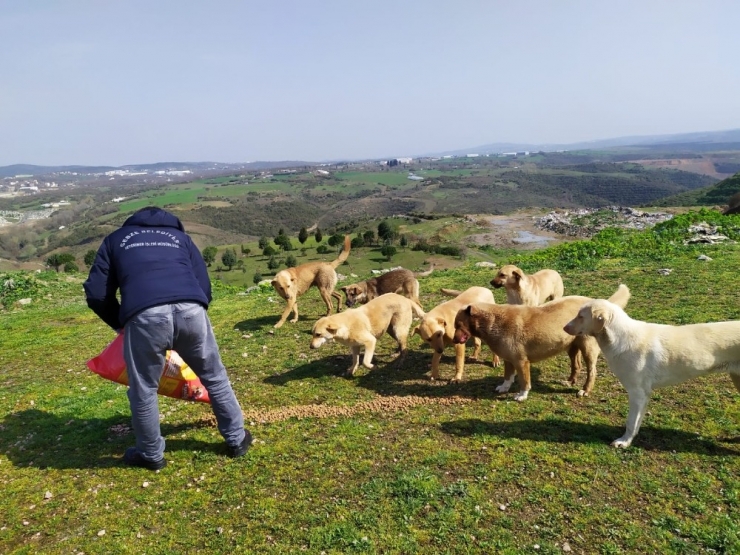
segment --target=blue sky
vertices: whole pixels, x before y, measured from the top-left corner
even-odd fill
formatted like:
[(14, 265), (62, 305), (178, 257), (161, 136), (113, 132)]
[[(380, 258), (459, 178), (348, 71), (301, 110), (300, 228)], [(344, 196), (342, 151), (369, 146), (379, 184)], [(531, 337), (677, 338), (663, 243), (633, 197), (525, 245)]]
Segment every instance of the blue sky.
[(450, 1), (290, 1), (0, 0), (0, 163), (118, 165), (164, 161), (330, 160), (403, 156), (473, 147), (492, 142), (563, 143), (632, 135), (650, 135), (740, 128), (740, 32), (740, 2), (728, 1)]

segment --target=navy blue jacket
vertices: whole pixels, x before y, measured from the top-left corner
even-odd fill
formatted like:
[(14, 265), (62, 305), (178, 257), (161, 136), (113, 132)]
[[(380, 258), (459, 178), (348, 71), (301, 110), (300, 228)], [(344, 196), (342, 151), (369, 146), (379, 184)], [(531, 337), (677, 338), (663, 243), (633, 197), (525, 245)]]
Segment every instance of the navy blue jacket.
[[(123, 226), (106, 237), (101, 245), (84, 286), (88, 306), (105, 322), (116, 330), (121, 329), (129, 318), (146, 308), (167, 303), (193, 301), (207, 308), (211, 300), (211, 286), (205, 263), (199, 250), (186, 233), (182, 224), (177, 217), (159, 208), (149, 207), (135, 213), (124, 222)], [(120, 288), (120, 305), (115, 293)]]

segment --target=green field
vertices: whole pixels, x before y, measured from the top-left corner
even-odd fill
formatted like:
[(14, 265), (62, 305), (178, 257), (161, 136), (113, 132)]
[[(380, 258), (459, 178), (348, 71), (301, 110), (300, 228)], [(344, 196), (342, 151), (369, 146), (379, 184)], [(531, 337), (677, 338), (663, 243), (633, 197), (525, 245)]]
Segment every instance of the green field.
[[(325, 308), (314, 288), (301, 299), (301, 320), (272, 332), (284, 303), (271, 289), (249, 293), (214, 281), (215, 298), (209, 312), (232, 382), (256, 441), (245, 459), (228, 460), (208, 406), (161, 398), (160, 407), (168, 466), (157, 473), (121, 466), (120, 455), (133, 443), (125, 388), (94, 375), (84, 367), (114, 336), (85, 306), (78, 277), (49, 274), (14, 274), (14, 289), (3, 288), (2, 301), (13, 308), (0, 313), (0, 384), (0, 480), (3, 485), (0, 552), (9, 554), (128, 553), (453, 553), (740, 553), (740, 398), (727, 376), (717, 375), (654, 392), (641, 432), (629, 450), (614, 450), (608, 443), (623, 433), (628, 396), (601, 359), (594, 394), (578, 399), (575, 388), (562, 384), (569, 373), (565, 354), (533, 365), (533, 388), (526, 403), (495, 392), (503, 371), (492, 367), (487, 349), (481, 361), (467, 360), (463, 382), (429, 381), (430, 350), (414, 335), (405, 361), (393, 359), (394, 343), (387, 335), (380, 342), (373, 370), (361, 369), (350, 380), (341, 374), (348, 365), (348, 349), (336, 343), (309, 350), (310, 329)], [(683, 246), (687, 219), (663, 226), (660, 233), (606, 233), (594, 241), (563, 244), (547, 250), (493, 257), (497, 263), (515, 262), (529, 272), (544, 266), (560, 270), (567, 293), (607, 297), (623, 282), (633, 291), (626, 311), (635, 318), (671, 324), (739, 319), (740, 249), (736, 244)], [(488, 284), (493, 271), (468, 264), (421, 278), (421, 300), (427, 310), (444, 299), (437, 290)], [(719, 224), (735, 239), (740, 233), (740, 222), (706, 212), (696, 216)], [(453, 359), (449, 351), (442, 361), (442, 378), (453, 376)], [(13, 300), (27, 295), (32, 304), (16, 307)], [(659, 268), (672, 268), (670, 275), (659, 275)], [(697, 261), (701, 252), (713, 260)]]

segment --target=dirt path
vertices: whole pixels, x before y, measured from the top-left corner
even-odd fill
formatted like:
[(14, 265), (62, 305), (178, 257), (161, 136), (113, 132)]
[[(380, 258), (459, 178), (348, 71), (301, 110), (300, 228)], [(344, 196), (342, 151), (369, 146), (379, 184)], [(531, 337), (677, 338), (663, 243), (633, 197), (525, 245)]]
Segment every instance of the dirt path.
[(465, 239), (478, 245), (489, 245), (499, 248), (537, 249), (556, 244), (565, 240), (564, 236), (538, 229), (535, 225), (535, 218), (543, 215), (538, 212), (525, 211), (502, 216), (494, 215), (468, 215), (467, 218), (481, 228), (482, 232), (469, 236)]

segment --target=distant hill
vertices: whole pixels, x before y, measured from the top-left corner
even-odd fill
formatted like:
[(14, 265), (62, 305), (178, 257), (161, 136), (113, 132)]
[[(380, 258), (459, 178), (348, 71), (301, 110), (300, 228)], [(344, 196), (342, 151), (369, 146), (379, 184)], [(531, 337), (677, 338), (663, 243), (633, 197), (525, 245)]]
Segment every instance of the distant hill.
[(677, 134), (641, 136), (630, 136), (565, 144), (545, 143), (509, 143), (505, 142), (493, 143), (462, 149), (440, 152), (435, 155), (450, 155), (463, 156), (470, 153), (486, 154), (495, 153), (528, 151), (533, 152), (542, 151), (549, 152), (554, 151), (593, 150), (610, 149), (619, 147), (638, 146), (646, 147), (667, 146), (674, 150), (680, 145), (685, 145), (690, 151), (702, 147), (708, 151), (710, 144), (712, 150), (717, 149), (719, 144), (730, 145), (735, 149), (740, 148), (740, 129), (709, 132), (697, 132)]
[(657, 206), (705, 206), (726, 205), (731, 197), (740, 191), (740, 172), (711, 186), (693, 190), (660, 199), (654, 203)]

